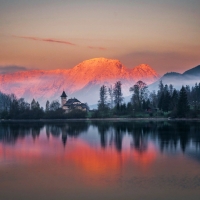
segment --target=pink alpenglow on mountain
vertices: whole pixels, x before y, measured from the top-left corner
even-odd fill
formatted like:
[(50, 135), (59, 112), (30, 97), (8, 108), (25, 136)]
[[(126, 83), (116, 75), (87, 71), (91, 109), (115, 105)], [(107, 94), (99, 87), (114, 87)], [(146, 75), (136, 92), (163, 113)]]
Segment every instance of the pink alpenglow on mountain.
[(120, 80), (122, 83), (122, 88), (124, 96), (130, 95), (129, 88), (135, 84), (138, 80), (142, 80), (148, 84), (152, 83), (159, 78), (158, 74), (149, 66), (145, 64), (140, 65), (131, 69), (127, 68), (118, 60), (109, 59), (103, 58), (95, 58), (88, 60), (84, 61), (74, 67), (70, 69), (44, 70), (37, 70), (16, 72), (11, 74), (6, 74), (0, 75), (0, 91), (4, 93), (14, 93), (18, 98), (22, 97), (29, 101), (30, 101), (34, 98), (42, 104), (44, 105), (47, 100), (53, 100), (58, 99), (63, 89), (67, 92), (68, 97), (75, 97), (79, 98), (83, 102), (87, 102), (90, 104), (96, 104), (98, 100), (99, 96), (99, 90), (100, 86), (104, 84), (108, 86), (113, 85), (115, 82)]

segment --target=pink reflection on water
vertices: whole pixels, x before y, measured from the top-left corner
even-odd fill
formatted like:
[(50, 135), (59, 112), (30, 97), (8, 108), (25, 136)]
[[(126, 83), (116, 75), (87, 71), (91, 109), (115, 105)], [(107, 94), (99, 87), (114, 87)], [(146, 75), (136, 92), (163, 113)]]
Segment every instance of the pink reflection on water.
[(130, 162), (134, 165), (147, 170), (150, 165), (154, 162), (157, 156), (157, 152), (156, 148), (153, 143), (149, 143), (148, 148), (144, 151), (139, 151), (129, 146), (123, 149), (119, 152), (111, 146), (103, 149), (99, 146), (92, 146), (86, 141), (82, 139), (78, 138), (74, 139), (70, 139), (64, 149), (63, 145), (61, 143), (61, 138), (49, 137), (48, 139), (45, 137), (38, 137), (33, 140), (29, 137), (22, 139), (18, 139), (15, 145), (8, 145), (0, 142), (0, 158), (1, 164), (8, 162), (14, 162), (22, 164), (28, 164), (40, 162), (47, 159), (51, 159), (51, 162), (69, 165), (73, 165), (74, 167), (79, 168), (87, 173), (94, 174), (99, 174), (106, 173), (106, 171), (120, 171), (121, 168)]

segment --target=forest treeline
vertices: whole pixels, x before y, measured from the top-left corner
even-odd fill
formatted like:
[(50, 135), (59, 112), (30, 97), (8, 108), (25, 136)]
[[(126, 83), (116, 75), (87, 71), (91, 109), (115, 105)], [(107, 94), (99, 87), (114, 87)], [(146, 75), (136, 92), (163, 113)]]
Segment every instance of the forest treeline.
[(190, 149), (192, 144), (196, 151), (200, 152), (200, 123), (196, 121), (191, 122), (175, 121), (137, 121), (133, 123), (131, 121), (127, 122), (103, 121), (79, 121), (78, 126), (76, 122), (56, 123), (48, 122), (12, 123), (0, 123), (0, 142), (3, 142), (5, 144), (13, 144), (17, 142), (19, 138), (23, 140), (23, 138), (30, 137), (34, 140), (46, 131), (46, 136), (48, 139), (51, 135), (56, 138), (60, 138), (60, 140), (63, 144), (65, 146), (70, 138), (76, 138), (87, 132), (92, 127), (96, 129), (98, 133), (99, 139), (100, 144), (102, 148), (110, 148), (111, 144), (119, 152), (122, 150), (123, 141), (128, 134), (132, 138), (131, 143), (131, 148), (136, 148), (134, 149), (141, 153), (144, 152), (148, 149), (148, 138), (154, 138), (154, 140), (158, 142), (161, 152), (166, 149), (167, 150), (172, 149), (175, 151), (181, 149), (184, 153), (189, 146)]
[(1, 93), (0, 94), (0, 115), (1, 119), (55, 119), (76, 118), (85, 118), (87, 114), (86, 112), (83, 112), (79, 110), (75, 110), (69, 113), (65, 113), (60, 104), (58, 100), (53, 100), (51, 103), (47, 100), (45, 108), (41, 107), (39, 103), (39, 102), (34, 99), (32, 100), (30, 104), (23, 99), (25, 98), (21, 98), (19, 99), (13, 94), (9, 94), (9, 95)]
[(13, 94), (4, 94), (0, 92), (0, 115), (1, 119), (55, 119), (78, 118), (84, 118), (88, 117), (95, 118), (118, 117), (152, 117), (193, 118), (200, 117), (200, 83), (196, 84), (192, 87), (187, 85), (178, 90), (173, 87), (173, 85), (164, 85), (162, 81), (159, 82), (159, 87), (157, 92), (153, 91), (149, 93), (148, 86), (143, 81), (139, 81), (129, 89), (131, 96), (129, 103), (125, 103), (122, 91), (122, 83), (118, 80), (114, 85), (109, 87), (105, 85), (100, 86), (98, 108), (89, 112), (85, 112), (77, 109), (66, 114), (61, 107), (59, 101), (55, 100), (51, 102), (47, 101), (44, 109), (34, 98), (30, 104), (22, 98), (18, 98)]
[(119, 81), (115, 83), (114, 87), (111, 86), (109, 87), (102, 85), (100, 89), (100, 98), (98, 104), (98, 109), (93, 113), (93, 117), (111, 117), (116, 116), (139, 117), (168, 117), (177, 118), (175, 117), (183, 118), (187, 117), (194, 118), (200, 116), (200, 83), (198, 84), (196, 83), (193, 87), (187, 86), (189, 85), (184, 86), (179, 90), (175, 89), (172, 84), (169, 85), (165, 84), (165, 86), (161, 80), (158, 87), (159, 87), (157, 92), (154, 91), (150, 92), (148, 90), (148, 86), (143, 81), (139, 81), (129, 89), (129, 90), (132, 95), (129, 103), (124, 103), (124, 98), (122, 92), (122, 83)]

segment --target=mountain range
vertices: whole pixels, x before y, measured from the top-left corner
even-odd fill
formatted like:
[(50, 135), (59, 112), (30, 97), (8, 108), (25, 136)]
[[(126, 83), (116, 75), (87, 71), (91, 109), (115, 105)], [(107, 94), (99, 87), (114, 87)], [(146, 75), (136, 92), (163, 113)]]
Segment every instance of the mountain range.
[(166, 84), (172, 84), (179, 88), (181, 84), (191, 83), (194, 85), (195, 81), (200, 81), (200, 65), (181, 74), (173, 72), (166, 74), (161, 79), (156, 71), (146, 64), (142, 64), (132, 68), (127, 68), (118, 60), (102, 58), (94, 58), (82, 62), (70, 69), (42, 70), (21, 71), (7, 74), (0, 74), (0, 91), (7, 94), (14, 93), (19, 98), (23, 97), (26, 101), (30, 102), (34, 97), (43, 107), (48, 99), (49, 101), (56, 100), (60, 100), (60, 96), (63, 90), (65, 90), (69, 98), (77, 97), (82, 102), (86, 102), (90, 105), (97, 104), (99, 97), (99, 90), (102, 85), (113, 86), (116, 81), (122, 81), (122, 92), (125, 97), (130, 95), (129, 88), (135, 84), (139, 80), (141, 80), (148, 84), (150, 90), (157, 89), (158, 85), (160, 79)]
[(200, 65), (197, 66), (188, 70), (181, 74), (182, 73), (172, 72), (164, 74), (161, 78), (152, 84), (149, 85), (149, 90), (158, 90), (158, 86), (160, 81), (162, 80), (163, 84), (172, 84), (176, 89), (180, 89), (184, 84), (184, 86), (187, 85), (191, 86), (191, 87), (195, 85), (195, 83), (199, 83), (200, 81)]

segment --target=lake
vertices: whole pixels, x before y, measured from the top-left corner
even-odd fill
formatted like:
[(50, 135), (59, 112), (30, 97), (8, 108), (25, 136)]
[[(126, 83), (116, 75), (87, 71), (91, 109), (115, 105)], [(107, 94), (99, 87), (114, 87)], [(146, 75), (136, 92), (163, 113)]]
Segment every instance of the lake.
[(59, 122), (55, 123), (29, 122), (13, 123), (0, 123), (0, 199), (5, 200), (13, 199), (18, 200), (34, 200), (38, 199), (47, 200), (61, 199), (78, 200), (94, 200), (147, 199), (157, 200), (181, 199), (200, 200), (200, 122), (173, 121), (75, 121), (63, 123)]

